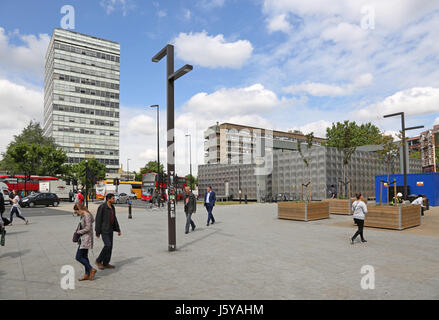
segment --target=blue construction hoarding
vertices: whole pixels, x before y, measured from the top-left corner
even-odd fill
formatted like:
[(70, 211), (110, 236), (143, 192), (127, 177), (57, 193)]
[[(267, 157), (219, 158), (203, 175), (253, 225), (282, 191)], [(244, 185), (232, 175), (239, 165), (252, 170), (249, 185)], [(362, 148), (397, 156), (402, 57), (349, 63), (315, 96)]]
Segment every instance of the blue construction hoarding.
[[(439, 206), (439, 173), (420, 173), (416, 174), (407, 174), (407, 185), (409, 190), (409, 194), (424, 194), (429, 200), (430, 206)], [(404, 185), (404, 176), (401, 174), (395, 174), (393, 175), (379, 175), (375, 176), (375, 197), (377, 202), (380, 202), (380, 181), (388, 181), (393, 182), (395, 178), (398, 189), (401, 189)], [(382, 196), (383, 197), (382, 202), (388, 202), (387, 197), (387, 187), (383, 187)], [(390, 188), (393, 189), (393, 185), (390, 185)]]

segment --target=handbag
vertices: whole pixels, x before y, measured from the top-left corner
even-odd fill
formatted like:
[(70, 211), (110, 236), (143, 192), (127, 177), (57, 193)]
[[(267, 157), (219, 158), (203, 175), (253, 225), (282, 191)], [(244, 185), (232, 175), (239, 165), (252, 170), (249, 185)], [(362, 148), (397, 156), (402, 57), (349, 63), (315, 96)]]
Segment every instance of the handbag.
[(80, 244), (80, 239), (81, 235), (76, 232), (81, 229), (81, 223), (79, 223), (77, 228), (73, 235), (72, 241), (75, 243), (76, 243)]

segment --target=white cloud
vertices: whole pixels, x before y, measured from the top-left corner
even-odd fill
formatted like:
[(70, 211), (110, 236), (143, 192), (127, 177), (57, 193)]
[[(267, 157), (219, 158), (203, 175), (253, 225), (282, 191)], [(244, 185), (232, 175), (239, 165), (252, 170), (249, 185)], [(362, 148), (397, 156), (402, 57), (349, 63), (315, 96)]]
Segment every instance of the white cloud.
[[(12, 72), (16, 77), (16, 73), (22, 73), (27, 77), (36, 77), (40, 79), (44, 79), (45, 55), (50, 41), (50, 37), (48, 34), (30, 35), (21, 35), (18, 30), (16, 30), (8, 35), (3, 28), (0, 27), (0, 71), (2, 70), (7, 73)], [(12, 44), (11, 40), (17, 36), (24, 45), (19, 46)]]
[(128, 133), (131, 135), (151, 135), (155, 133), (156, 133), (156, 120), (151, 117), (144, 115), (140, 115), (130, 119), (128, 123)]
[(390, 114), (400, 112), (405, 112), (406, 115), (421, 115), (439, 113), (439, 88), (427, 87), (415, 87), (407, 90), (396, 92), (394, 95), (390, 96), (379, 102), (362, 109), (361, 109), (354, 113), (360, 118), (373, 119), (379, 116), (381, 117), (386, 114)]
[(109, 15), (115, 11), (118, 10), (122, 11), (123, 16), (126, 16), (130, 10), (134, 10), (135, 6), (131, 1), (132, 0), (101, 0), (100, 2), (101, 8), (102, 6), (105, 10), (107, 15)]
[(19, 134), (22, 130), (30, 121), (40, 122), (42, 126), (43, 104), (43, 90), (33, 90), (23, 85), (19, 85), (8, 80), (0, 78), (0, 152), (4, 152), (7, 146), (12, 140), (14, 135)]
[(435, 125), (439, 125), (439, 117), (435, 119), (434, 124)]
[(223, 7), (225, 3), (225, 0), (198, 0), (197, 5), (200, 7), (208, 10), (216, 8)]
[(367, 35), (367, 30), (364, 30), (358, 25), (343, 22), (333, 27), (328, 28), (323, 31), (321, 35), (322, 39), (327, 40), (331, 40), (337, 43), (355, 44), (365, 39)]
[(344, 96), (352, 94), (356, 90), (362, 87), (367, 86), (371, 84), (373, 80), (373, 76), (370, 74), (363, 74), (357, 78), (350, 84), (341, 86), (337, 85), (330, 85), (322, 83), (308, 82), (303, 83), (298, 85), (293, 85), (283, 88), (284, 92), (293, 94), (302, 93), (306, 93), (313, 96), (329, 96), (333, 97), (340, 96)]
[(270, 34), (271, 33), (278, 31), (282, 31), (281, 32), (287, 33), (291, 30), (292, 26), (290, 24), (287, 20), (287, 14), (280, 14), (269, 18), (267, 22), (268, 23), (267, 27)]
[(187, 34), (185, 33), (180, 33), (178, 37), (173, 40), (174, 45), (175, 43), (177, 57), (187, 62), (205, 67), (216, 68), (223, 68), (227, 67), (234, 68), (239, 68), (250, 58), (253, 51), (253, 45), (247, 40), (240, 40), (233, 42), (227, 42), (222, 34), (215, 36), (209, 36), (205, 30), (204, 32)]
[(163, 18), (167, 16), (167, 12), (164, 10), (159, 10), (157, 13), (157, 14), (159, 18)]
[(224, 88), (210, 94), (203, 92), (195, 95), (184, 105), (183, 110), (204, 115), (226, 115), (228, 116), (233, 115), (235, 116), (240, 115), (266, 113), (270, 111), (277, 106), (281, 102), (275, 93), (269, 90), (265, 89), (263, 85), (259, 84), (255, 84), (251, 86), (243, 88)]
[(185, 18), (186, 20), (190, 20), (192, 15), (191, 11), (188, 9), (186, 9), (184, 13)]
[(315, 137), (324, 138), (326, 137), (326, 129), (332, 126), (332, 123), (324, 120), (320, 120), (318, 121), (299, 126), (295, 126), (290, 130), (298, 130), (300, 131), (304, 134), (308, 134), (312, 132), (313, 132)]

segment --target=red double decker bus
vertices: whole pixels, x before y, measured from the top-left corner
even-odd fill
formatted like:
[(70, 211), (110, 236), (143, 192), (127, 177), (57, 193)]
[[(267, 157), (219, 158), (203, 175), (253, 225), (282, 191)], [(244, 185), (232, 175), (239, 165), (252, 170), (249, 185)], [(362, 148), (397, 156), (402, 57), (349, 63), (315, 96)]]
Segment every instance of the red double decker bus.
[[(142, 188), (141, 199), (144, 201), (151, 201), (151, 199), (155, 189), (159, 189), (158, 177), (157, 173), (145, 173), (142, 178)], [(186, 177), (176, 177), (176, 200), (178, 201), (184, 199), (184, 188), (186, 185)], [(167, 201), (167, 196), (165, 192), (167, 188), (166, 180), (168, 176), (164, 175), (160, 184), (161, 189), (164, 195), (162, 199)]]
[(26, 192), (33, 192), (31, 191), (38, 192), (39, 190), (39, 183), (42, 181), (51, 181), (58, 180), (58, 178), (54, 177), (31, 176), (25, 183), (25, 176), (14, 176), (0, 175), (0, 182), (5, 183), (8, 187), (10, 191), (16, 190), (19, 192), (24, 191), (26, 186)]

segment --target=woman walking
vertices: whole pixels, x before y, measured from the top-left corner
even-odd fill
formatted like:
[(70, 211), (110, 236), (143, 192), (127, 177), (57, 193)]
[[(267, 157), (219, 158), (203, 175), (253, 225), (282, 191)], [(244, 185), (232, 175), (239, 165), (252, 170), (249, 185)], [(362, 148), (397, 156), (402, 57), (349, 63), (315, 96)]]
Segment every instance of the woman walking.
[(93, 249), (93, 227), (94, 219), (93, 215), (89, 212), (87, 208), (81, 204), (77, 204), (77, 211), (81, 218), (79, 227), (76, 233), (80, 236), (78, 241), (79, 245), (76, 256), (77, 261), (84, 265), (85, 269), (85, 273), (83, 277), (77, 280), (81, 281), (88, 280), (93, 280), (97, 271), (96, 269), (92, 268), (89, 261), (88, 256), (89, 249)]
[(361, 238), (361, 242), (365, 243), (366, 241), (363, 236), (363, 231), (365, 216), (367, 213), (367, 207), (361, 194), (357, 194), (356, 197), (357, 200), (353, 203), (352, 208), (354, 212), (353, 218), (355, 223), (358, 227), (358, 229), (354, 236), (351, 239), (351, 244), (355, 244), (353, 243), (359, 234)]
[(21, 208), (19, 203), (20, 199), (16, 190), (13, 191), (13, 196), (12, 205), (10, 213), (10, 226), (12, 226), (14, 212), (15, 213), (16, 217), (21, 219), (25, 222), (26, 226), (29, 222), (27, 219), (22, 216), (21, 217), (21, 212), (20, 208)]

